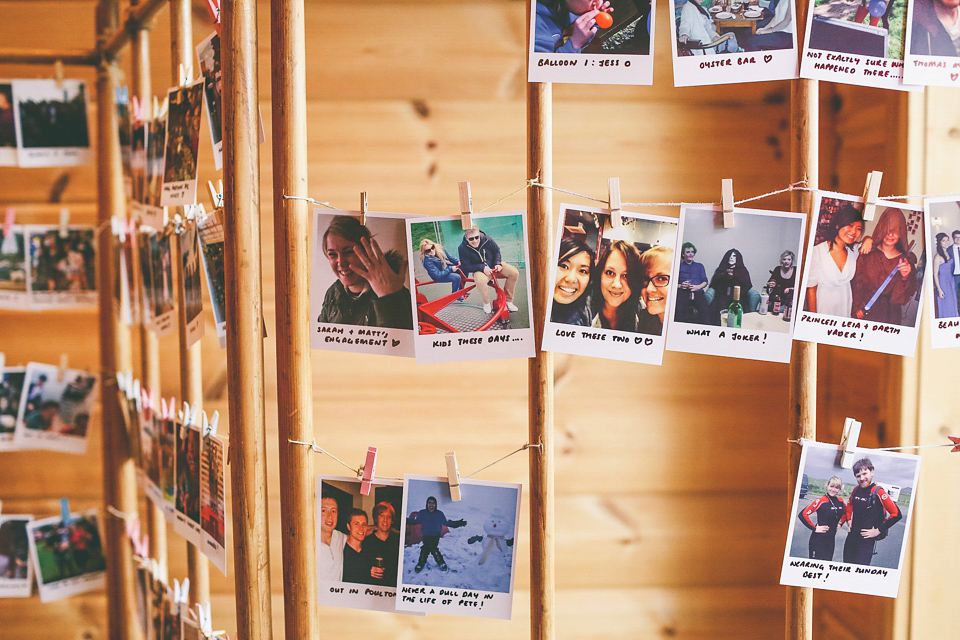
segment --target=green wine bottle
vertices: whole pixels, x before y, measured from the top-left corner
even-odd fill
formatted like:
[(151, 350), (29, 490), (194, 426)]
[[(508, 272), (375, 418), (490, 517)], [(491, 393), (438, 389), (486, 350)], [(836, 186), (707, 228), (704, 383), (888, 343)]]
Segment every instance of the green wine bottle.
[(731, 328), (741, 328), (742, 326), (743, 308), (739, 300), (740, 298), (740, 286), (733, 286), (733, 299), (728, 308), (727, 321), (727, 326)]

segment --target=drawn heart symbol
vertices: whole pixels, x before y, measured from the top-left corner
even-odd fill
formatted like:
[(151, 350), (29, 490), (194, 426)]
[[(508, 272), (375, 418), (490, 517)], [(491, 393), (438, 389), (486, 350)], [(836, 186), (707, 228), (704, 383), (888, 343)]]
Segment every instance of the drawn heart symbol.
[(765, 54), (764, 57), (764, 61), (765, 63), (769, 63), (772, 59), (772, 54)]
[(958, 74), (956, 73), (951, 73), (950, 75), (951, 81), (957, 81), (958, 77)]
[(392, 347), (395, 347), (399, 345), (401, 341), (394, 339), (392, 341)]

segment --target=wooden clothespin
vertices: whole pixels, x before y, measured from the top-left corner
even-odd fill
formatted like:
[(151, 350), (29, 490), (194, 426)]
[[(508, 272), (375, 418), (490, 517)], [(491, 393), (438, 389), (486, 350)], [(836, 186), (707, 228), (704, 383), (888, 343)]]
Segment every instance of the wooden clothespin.
[(59, 215), (59, 238), (68, 238), (68, 227), (69, 223), (70, 215), (69, 209), (65, 207), (61, 207)]
[(0, 500), (0, 513), (2, 513), (2, 500)]
[(841, 441), (839, 447), (839, 463), (841, 467), (847, 469), (852, 468), (856, 454), (855, 449), (857, 446), (861, 428), (861, 422), (849, 417), (845, 419)]
[(55, 85), (57, 89), (62, 89), (64, 80), (64, 66), (61, 59), (57, 59), (54, 63), (54, 75)]
[(377, 455), (377, 447), (368, 447), (365, 462), (361, 469), (362, 473), (362, 479), (360, 489), (360, 493), (366, 496), (370, 495), (373, 481), (374, 483)]
[(365, 225), (365, 218), (367, 213), (368, 203), (367, 192), (361, 192), (360, 197), (360, 210), (359, 221), (361, 225)]
[(64, 525), (69, 524), (72, 520), (68, 500), (65, 496), (60, 499), (61, 519)]
[(470, 229), (474, 226), (472, 220), (473, 208), (471, 190), (469, 182), (458, 182), (462, 229), (465, 231)]
[(209, 193), (215, 210), (223, 207), (223, 189), (222, 180), (218, 180), (219, 189), (215, 188), (212, 181), (208, 180), (207, 184)]
[(722, 179), (722, 199), (723, 223), (723, 227), (727, 229), (734, 227), (734, 208), (733, 179)]
[(622, 219), (621, 212), (622, 204), (620, 190), (620, 178), (609, 178), (608, 182), (609, 196), (608, 202), (610, 211), (610, 220), (612, 228), (617, 228), (622, 226)]
[(863, 217), (864, 221), (869, 221), (874, 220), (881, 181), (883, 173), (879, 171), (871, 171), (867, 176), (863, 197), (864, 202)]
[(68, 366), (68, 353), (61, 353), (57, 374), (57, 382), (63, 382), (65, 377)]
[(445, 458), (448, 476), (447, 477), (452, 501), (461, 501), (461, 491), (460, 476), (455, 451), (450, 451), (445, 454)]
[(3, 226), (3, 236), (6, 237), (10, 236), (14, 222), (15, 213), (15, 209), (12, 207), (7, 207), (5, 213), (4, 221)]

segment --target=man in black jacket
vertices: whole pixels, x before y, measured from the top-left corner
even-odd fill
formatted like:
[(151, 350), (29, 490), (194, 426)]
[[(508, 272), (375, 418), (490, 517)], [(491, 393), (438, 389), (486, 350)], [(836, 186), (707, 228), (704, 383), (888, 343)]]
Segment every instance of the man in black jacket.
[(506, 308), (513, 313), (519, 310), (513, 302), (514, 293), (519, 275), (518, 268), (502, 262), (500, 249), (496, 242), (474, 226), (464, 233), (464, 238), (458, 249), (462, 271), (474, 279), (483, 301), (483, 309), (485, 313), (491, 313), (493, 299), (495, 294), (489, 283), (493, 277), (504, 277), (506, 280), (503, 288), (506, 295)]

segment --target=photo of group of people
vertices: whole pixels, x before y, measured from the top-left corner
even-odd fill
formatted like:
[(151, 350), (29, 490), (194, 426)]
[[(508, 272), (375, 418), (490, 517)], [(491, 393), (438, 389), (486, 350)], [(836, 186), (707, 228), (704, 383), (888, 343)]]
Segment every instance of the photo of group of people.
[(224, 233), (222, 219), (222, 215), (219, 210), (209, 214), (204, 214), (202, 205), (198, 205), (200, 212), (196, 217), (203, 267), (218, 337), (221, 348), (226, 348), (225, 290), (224, 251)]
[(201, 113), (205, 81), (201, 80), (191, 86), (169, 90), (164, 158), (163, 189), (160, 205), (168, 206), (194, 204), (196, 200), (196, 192)]
[(180, 237), (181, 276), (183, 280), (187, 345), (192, 345), (203, 336), (202, 302), (201, 261), (199, 248), (198, 225), (194, 220), (188, 220)]
[[(14, 433), (12, 440), (1, 440), (2, 446), (11, 449), (46, 449), (82, 455), (86, 450), (90, 417), (96, 397), (94, 393), (97, 377), (84, 371), (72, 369), (60, 370), (57, 366), (31, 362), (23, 369), (4, 368), (2, 392), (4, 397), (0, 406), (6, 407), (0, 414), (0, 423), (9, 425), (9, 415), (16, 410)], [(20, 389), (19, 398), (15, 400), (14, 395), (19, 385)], [(8, 427), (2, 429), (9, 435)]]
[(26, 515), (9, 515), (0, 515), (0, 598), (21, 597), (30, 597), (32, 592), (33, 576), (33, 565), (29, 559), (29, 548), (27, 527), (32, 520), (32, 516)]
[(144, 312), (143, 324), (161, 337), (172, 333), (175, 328), (175, 304), (173, 288), (172, 259), (172, 250), (170, 236), (164, 233), (148, 233), (140, 232), (138, 236), (138, 248), (140, 259), (140, 280), (142, 288), (141, 295)]
[[(31, 79), (18, 79), (0, 84), (0, 150), (0, 165), (13, 165), (25, 167), (67, 166), (85, 164), (92, 159), (87, 119), (85, 82), (77, 80)], [(10, 137), (12, 131), (15, 135), (13, 142)]]
[(226, 575), (225, 526), (226, 516), (225, 485), (225, 459), (223, 442), (214, 436), (205, 433), (202, 438), (200, 477), (200, 498), (201, 502), (200, 523), (203, 534), (202, 548), (205, 555)]
[(64, 234), (59, 227), (40, 225), (12, 225), (0, 242), (0, 308), (22, 309), (27, 308), (43, 309), (52, 308), (88, 307), (97, 304), (94, 231), (91, 226), (70, 225)]
[(208, 118), (209, 129), (214, 153), (215, 169), (222, 170), (222, 79), (220, 49), (220, 36), (214, 32), (200, 43), (196, 48), (200, 71), (204, 82), (204, 96)]
[(13, 443), (26, 372), (26, 367), (12, 367), (2, 366), (0, 370), (0, 451), (15, 448)]
[(176, 481), (175, 502), (176, 510), (175, 531), (198, 547), (202, 546), (202, 535), (200, 526), (201, 442), (201, 432), (197, 425), (193, 424), (189, 416), (185, 415), (176, 424), (176, 450), (175, 473)]
[(97, 512), (93, 510), (82, 514), (71, 513), (66, 518), (62, 515), (31, 521), (27, 526), (27, 530), (31, 556), (34, 562), (40, 598), (44, 603), (93, 590), (102, 589), (105, 585), (105, 572), (106, 562), (98, 526)]
[(933, 302), (933, 316), (930, 320), (931, 332), (931, 344), (933, 348), (951, 347), (960, 345), (960, 332), (956, 331), (960, 323), (960, 308), (957, 303), (960, 298), (960, 200), (953, 196), (926, 200), (924, 205), (928, 253), (933, 259), (929, 276), (933, 284), (929, 288)]
[(879, 451), (859, 450), (850, 470), (838, 466), (838, 446), (804, 441), (794, 503), (780, 583), (892, 597), (896, 597), (919, 470), (919, 456)]
[[(904, 204), (877, 205), (874, 220), (864, 220), (862, 199), (821, 192), (816, 199), (817, 221), (810, 235), (809, 256), (802, 287), (804, 306), (797, 328), (797, 338), (842, 346), (852, 346), (902, 355), (913, 355), (923, 299), (922, 292), (927, 255), (922, 209)], [(838, 327), (829, 320), (849, 320), (838, 328), (850, 331), (832, 331)]]

